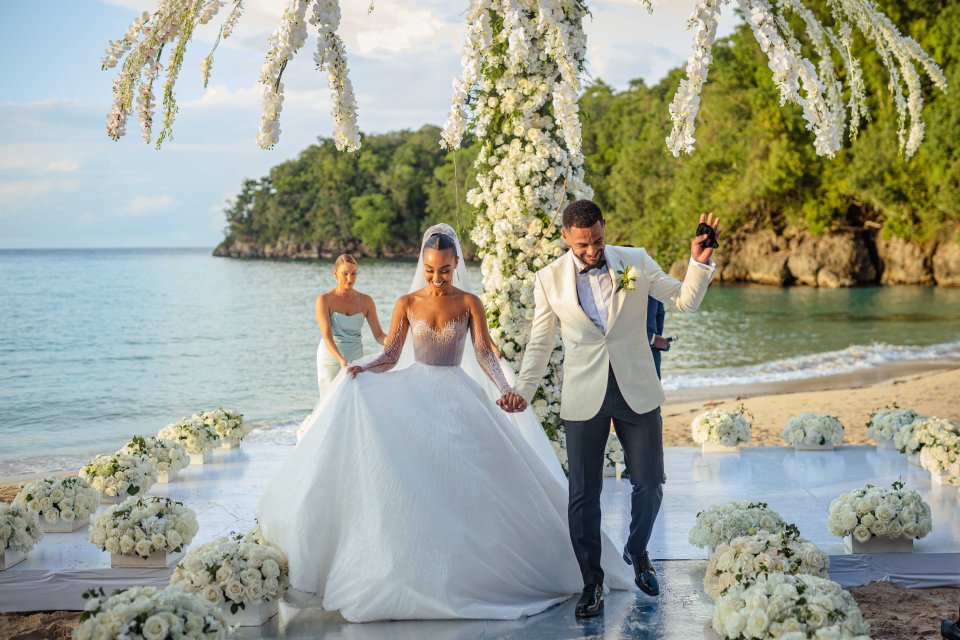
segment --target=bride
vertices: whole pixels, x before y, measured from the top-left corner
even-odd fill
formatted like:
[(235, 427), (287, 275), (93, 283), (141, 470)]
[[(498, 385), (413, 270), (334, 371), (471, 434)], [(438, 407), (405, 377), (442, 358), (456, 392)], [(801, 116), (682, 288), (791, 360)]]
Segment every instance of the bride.
[[(426, 231), (412, 291), (397, 302), (383, 354), (340, 373), (305, 425), (305, 432), (282, 471), (272, 480), (259, 505), (258, 515), (265, 537), (287, 552), (292, 587), (318, 596), (324, 609), (339, 611), (348, 621), (460, 618), (512, 619), (541, 612), (581, 591), (581, 575), (568, 537), (566, 481), (552, 448), (531, 410), (508, 414), (498, 408), (524, 403), (511, 389), (507, 374), (490, 348), (483, 304), (470, 292), (459, 242), (449, 225), (437, 225)], [(624, 564), (604, 567), (611, 588), (628, 588), (633, 576)], [(620, 558), (611, 541), (604, 536), (605, 558)]]

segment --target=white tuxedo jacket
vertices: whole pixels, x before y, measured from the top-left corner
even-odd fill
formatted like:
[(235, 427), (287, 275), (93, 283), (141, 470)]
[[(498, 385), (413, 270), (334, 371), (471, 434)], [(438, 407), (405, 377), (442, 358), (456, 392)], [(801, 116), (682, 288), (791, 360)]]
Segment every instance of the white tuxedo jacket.
[[(564, 354), (560, 417), (566, 420), (585, 420), (597, 415), (605, 396), (611, 364), (624, 399), (636, 413), (646, 413), (661, 405), (665, 398), (654, 364), (646, 333), (648, 295), (663, 302), (669, 308), (686, 312), (697, 311), (714, 274), (714, 266), (690, 264), (683, 283), (667, 275), (644, 249), (605, 245), (605, 255), (613, 283), (613, 291), (605, 334), (590, 320), (580, 305), (576, 284), (576, 263), (570, 251), (537, 272), (534, 289), (535, 309), (530, 335), (514, 389), (530, 403), (545, 372), (556, 341), (556, 329), (559, 324)], [(634, 290), (617, 289), (620, 276), (616, 273), (634, 265), (639, 273)]]

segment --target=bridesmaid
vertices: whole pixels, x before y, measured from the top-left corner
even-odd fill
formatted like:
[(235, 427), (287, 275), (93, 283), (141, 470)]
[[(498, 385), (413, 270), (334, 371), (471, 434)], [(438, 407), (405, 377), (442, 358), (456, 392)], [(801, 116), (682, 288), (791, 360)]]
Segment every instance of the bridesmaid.
[(387, 337), (380, 325), (373, 298), (354, 289), (358, 270), (356, 261), (350, 254), (342, 254), (335, 260), (333, 272), (338, 284), (335, 288), (318, 296), (316, 303), (316, 319), (321, 331), (322, 339), (317, 351), (318, 385), (321, 395), (326, 387), (347, 364), (363, 356), (363, 348), (361, 340), (361, 329), (365, 318), (368, 322), (376, 341), (382, 345)]

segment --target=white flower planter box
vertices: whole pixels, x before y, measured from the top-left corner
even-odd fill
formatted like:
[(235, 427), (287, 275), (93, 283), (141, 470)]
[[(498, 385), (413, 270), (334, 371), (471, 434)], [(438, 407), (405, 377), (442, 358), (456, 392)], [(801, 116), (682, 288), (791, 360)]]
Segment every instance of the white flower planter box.
[(795, 446), (795, 451), (833, 451), (836, 446), (832, 443), (824, 444), (796, 443)]
[(179, 477), (179, 470), (169, 470), (165, 472), (158, 472), (158, 476), (157, 484), (168, 484), (177, 481)]
[(258, 604), (247, 605), (244, 609), (238, 610), (236, 614), (230, 613), (230, 603), (221, 604), (221, 609), (227, 624), (231, 626), (237, 626), (257, 627), (261, 626), (278, 613), (278, 601), (274, 600), (269, 602), (262, 602)]
[(708, 441), (702, 443), (702, 453), (735, 453), (739, 452), (739, 445), (729, 446), (718, 443)]
[(876, 447), (878, 450), (891, 451), (897, 451), (897, 448), (895, 442), (892, 438), (886, 438), (882, 439), (877, 439), (877, 443)]
[(111, 568), (165, 568), (179, 561), (185, 553), (181, 552), (171, 553), (157, 551), (153, 553), (147, 558), (143, 558), (137, 555), (123, 554), (111, 554)]
[(200, 454), (189, 454), (190, 465), (201, 465), (208, 464), (212, 462), (213, 458), (212, 452), (208, 452)]
[(41, 517), (40, 522), (42, 530), (46, 533), (69, 533), (85, 527), (89, 524), (89, 515), (82, 518), (77, 518), (68, 522), (58, 518), (56, 522), (50, 523), (45, 520)]
[(129, 496), (111, 496), (100, 494), (100, 500), (101, 504), (107, 504), (111, 505), (120, 503)]
[(895, 538), (885, 537), (871, 537), (867, 542), (863, 543), (859, 542), (850, 535), (844, 536), (844, 548), (847, 553), (908, 553), (913, 552), (913, 539), (902, 537)]
[(919, 453), (915, 453), (917, 454), (909, 454), (908, 457), (908, 462), (913, 465), (920, 466), (920, 462)]
[(26, 553), (18, 549), (6, 548), (0, 558), (0, 571), (6, 570), (22, 561), (26, 559)]
[(951, 477), (949, 473), (940, 471), (936, 472), (930, 471), (932, 484), (936, 485), (945, 486), (959, 486), (957, 485), (952, 485), (950, 481)]
[(239, 438), (227, 438), (221, 440), (221, 444), (218, 450), (230, 450), (239, 448), (241, 442)]

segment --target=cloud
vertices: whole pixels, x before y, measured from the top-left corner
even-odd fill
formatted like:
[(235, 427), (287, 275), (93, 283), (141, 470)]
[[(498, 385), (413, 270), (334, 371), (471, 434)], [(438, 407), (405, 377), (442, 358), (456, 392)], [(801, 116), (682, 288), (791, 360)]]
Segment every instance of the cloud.
[(123, 217), (135, 217), (148, 215), (169, 209), (172, 204), (172, 198), (168, 195), (160, 195), (158, 196), (137, 196), (128, 201), (125, 205), (117, 209), (116, 213)]
[(46, 172), (57, 173), (70, 173), (77, 172), (80, 168), (80, 163), (75, 160), (67, 158), (54, 161), (49, 163), (46, 168)]
[(12, 212), (16, 206), (26, 201), (33, 200), (51, 191), (55, 187), (55, 182), (51, 180), (1, 180), (0, 185), (0, 200), (3, 204), (0, 208), (0, 214)]

